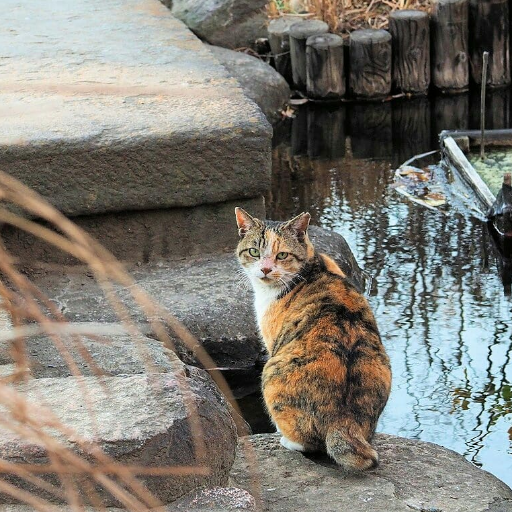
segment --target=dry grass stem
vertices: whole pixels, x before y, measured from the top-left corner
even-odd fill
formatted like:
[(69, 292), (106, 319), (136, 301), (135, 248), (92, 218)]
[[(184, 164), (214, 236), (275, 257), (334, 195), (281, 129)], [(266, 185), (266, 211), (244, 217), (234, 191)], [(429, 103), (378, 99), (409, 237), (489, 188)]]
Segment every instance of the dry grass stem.
[(430, 12), (434, 0), (301, 0), (270, 0), (267, 9), (268, 16), (272, 18), (291, 13), (302, 12), (324, 21), (329, 25), (331, 32), (346, 35), (354, 30), (362, 28), (387, 28), (389, 13), (396, 10), (417, 9)]
[[(57, 418), (43, 403), (28, 402), (17, 384), (30, 378), (31, 361), (26, 348), (26, 339), (38, 335), (43, 335), (53, 342), (73, 377), (83, 377), (80, 367), (74, 359), (73, 351), (81, 356), (101, 384), (104, 373), (96, 364), (84, 343), (83, 336), (108, 344), (108, 336), (127, 334), (131, 337), (141, 358), (151, 371), (153, 364), (144, 343), (145, 338), (132, 316), (134, 307), (142, 311), (150, 323), (151, 330), (168, 349), (175, 350), (173, 336), (195, 353), (199, 362), (208, 369), (216, 365), (188, 330), (171, 314), (153, 301), (109, 252), (34, 192), (5, 173), (0, 172), (0, 198), (5, 206), (0, 207), (0, 221), (31, 234), (73, 256), (89, 267), (120, 323), (97, 325), (69, 324), (58, 307), (17, 268), (16, 261), (0, 244), (0, 306), (9, 320), (0, 330), (0, 343), (9, 346), (14, 368), (11, 373), (0, 378), (0, 427), (15, 437), (44, 448), (48, 464), (16, 464), (0, 459), (0, 472), (7, 479), (0, 479), (0, 492), (44, 512), (53, 512), (56, 508), (51, 502), (11, 483), (14, 477), (44, 491), (45, 495), (67, 502), (72, 510), (81, 511), (90, 504), (99, 510), (105, 509), (97, 489), (104, 489), (128, 510), (139, 512), (162, 505), (137, 477), (141, 475), (207, 475), (210, 469), (204, 465), (207, 449), (197, 408), (188, 379), (175, 375), (182, 401), (190, 419), (189, 425), (193, 440), (193, 453), (196, 463), (188, 466), (164, 467), (145, 467), (121, 465), (104, 453), (99, 445), (81, 437)], [(86, 378), (76, 380), (93, 426), (93, 431), (98, 431)], [(219, 372), (212, 372), (212, 377), (238, 413), (238, 409), (228, 385)], [(246, 426), (239, 414), (235, 418), (240, 433)], [(48, 228), (29, 218), (36, 217), (46, 221)], [(248, 446), (248, 459), (256, 461)], [(257, 486), (252, 492), (259, 502)], [(52, 476), (51, 480), (44, 480), (41, 475)]]

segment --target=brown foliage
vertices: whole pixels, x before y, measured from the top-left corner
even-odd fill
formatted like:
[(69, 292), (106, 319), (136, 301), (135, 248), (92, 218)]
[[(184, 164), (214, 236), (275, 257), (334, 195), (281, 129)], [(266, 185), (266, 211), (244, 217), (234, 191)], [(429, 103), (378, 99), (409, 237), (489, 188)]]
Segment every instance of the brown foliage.
[(301, 1), (295, 0), (272, 0), (268, 7), (268, 13), (270, 17), (276, 17), (283, 14), (300, 11), (322, 20), (329, 24), (331, 32), (345, 34), (360, 28), (387, 28), (389, 13), (396, 10), (415, 9), (430, 11), (434, 0), (305, 0)]

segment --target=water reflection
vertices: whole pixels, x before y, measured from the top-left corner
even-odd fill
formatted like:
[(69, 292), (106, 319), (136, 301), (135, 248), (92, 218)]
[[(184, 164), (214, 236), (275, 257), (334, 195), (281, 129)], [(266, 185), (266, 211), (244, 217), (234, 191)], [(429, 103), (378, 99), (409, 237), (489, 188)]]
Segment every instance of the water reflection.
[[(360, 263), (375, 279), (370, 299), (393, 364), (394, 380), (391, 400), (380, 422), (380, 431), (439, 443), (460, 453), (512, 485), (512, 361), (512, 320), (510, 299), (503, 292), (491, 238), (480, 221), (456, 212), (444, 215), (408, 203), (390, 189), (394, 167), (415, 154), (437, 147), (437, 132), (444, 128), (475, 128), (473, 111), (479, 110), (468, 95), (390, 104), (345, 106), (338, 118), (343, 125), (321, 135), (321, 143), (310, 141), (318, 131), (309, 129), (309, 136), (302, 138), (299, 126), (320, 126), (323, 114), (327, 125), (338, 122), (332, 111), (324, 114), (317, 107), (309, 124), (309, 109), (302, 109), (300, 120), (293, 122), (292, 145), (284, 137), (276, 141), (272, 192), (267, 199), (269, 218), (284, 219), (305, 210), (311, 211), (314, 222), (344, 235)], [(489, 102), (493, 105), (488, 127), (509, 127), (509, 92), (497, 91)]]

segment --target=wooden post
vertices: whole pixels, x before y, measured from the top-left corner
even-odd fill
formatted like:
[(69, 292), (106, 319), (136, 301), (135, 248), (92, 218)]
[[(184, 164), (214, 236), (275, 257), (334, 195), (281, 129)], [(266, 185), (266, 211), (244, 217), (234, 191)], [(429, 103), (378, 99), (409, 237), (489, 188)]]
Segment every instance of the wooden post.
[(508, 0), (470, 0), (469, 7), (469, 43), (471, 78), (476, 84), (481, 85), (482, 65), (482, 56), (484, 51), (489, 51), (489, 65), (487, 79), (487, 85), (492, 88), (506, 86), (511, 83), (510, 57), (509, 12)]
[(397, 167), (413, 156), (419, 154), (438, 148), (438, 143), (432, 146), (431, 141), (431, 130), (430, 125), (431, 119), (430, 104), (428, 98), (405, 99), (393, 102), (392, 111), (393, 156), (394, 156), (393, 166)]
[(340, 36), (332, 34), (322, 34), (309, 37), (306, 42), (306, 64), (307, 86), (307, 96), (311, 98), (322, 100), (333, 100), (343, 98), (346, 89), (344, 67), (344, 53), (343, 40)]
[(432, 53), (432, 79), (433, 85), (444, 93), (461, 92), (466, 91), (469, 86), (468, 30), (468, 0), (437, 0), (434, 4), (432, 15), (432, 33), (431, 37)]
[(392, 154), (392, 121), (391, 102), (384, 102), (380, 103), (355, 103), (350, 105), (349, 113), (350, 127), (349, 131), (353, 156), (356, 158), (389, 158)]
[(429, 16), (423, 11), (403, 10), (391, 13), (389, 17), (389, 30), (392, 36), (393, 56), (393, 87), (397, 92), (415, 94), (427, 94), (430, 81), (430, 41)]
[(363, 29), (354, 31), (350, 35), (350, 47), (349, 51), (350, 59), (349, 89), (352, 96), (361, 99), (376, 99), (388, 96), (391, 91), (391, 65), (392, 49), (391, 36), (386, 30)]
[(269, 42), (274, 59), (276, 70), (286, 79), (289, 84), (293, 83), (290, 54), (289, 35), (289, 31), (291, 26), (299, 21), (301, 18), (297, 16), (282, 16), (282, 17), (271, 20), (268, 26), (268, 36)]
[(290, 28), (289, 34), (290, 44), (290, 53), (292, 69), (293, 83), (298, 91), (306, 92), (307, 83), (306, 64), (306, 42), (308, 38), (314, 35), (320, 35), (328, 32), (328, 25), (322, 21), (309, 19), (293, 24)]
[(345, 155), (346, 109), (344, 105), (331, 106), (315, 104), (310, 106), (308, 114), (308, 155), (311, 160), (335, 160), (341, 158)]

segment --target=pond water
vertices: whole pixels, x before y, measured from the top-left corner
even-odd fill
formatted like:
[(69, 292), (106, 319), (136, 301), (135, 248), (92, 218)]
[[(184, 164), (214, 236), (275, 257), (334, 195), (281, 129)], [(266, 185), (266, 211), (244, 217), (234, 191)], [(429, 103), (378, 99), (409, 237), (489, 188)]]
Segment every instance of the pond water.
[[(280, 220), (304, 211), (310, 211), (314, 223), (342, 234), (350, 245), (360, 265), (373, 278), (369, 298), (392, 362), (394, 377), (391, 398), (379, 424), (379, 431), (437, 443), (461, 453), (469, 460), (512, 485), (512, 299), (505, 294), (498, 270), (500, 264), (484, 223), (463, 212), (450, 210), (445, 214), (410, 203), (391, 188), (395, 168), (413, 155), (438, 148), (438, 133), (444, 129), (478, 128), (479, 96), (462, 95), (448, 98), (421, 99), (374, 105), (353, 105), (336, 108), (302, 107), (296, 118), (289, 121), (276, 132), (273, 159), (273, 185), (267, 201), (267, 217)], [(506, 128), (510, 126), (510, 90), (492, 93), (488, 99), (487, 128)], [(271, 430), (259, 405), (262, 401), (253, 395), (240, 403), (256, 431)]]

